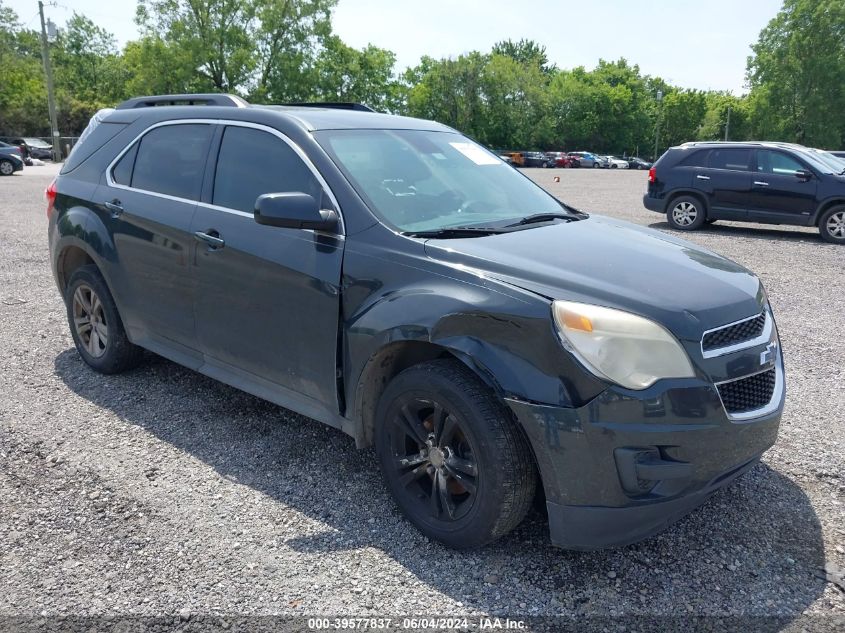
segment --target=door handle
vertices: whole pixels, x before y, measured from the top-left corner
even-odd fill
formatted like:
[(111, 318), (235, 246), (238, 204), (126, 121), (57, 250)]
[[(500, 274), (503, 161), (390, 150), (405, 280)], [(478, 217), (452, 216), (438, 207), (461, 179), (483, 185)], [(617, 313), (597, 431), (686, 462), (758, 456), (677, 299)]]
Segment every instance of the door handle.
[(769, 186), (769, 184), (768, 182), (760, 181), (754, 181), (754, 183), (753, 184), (757, 186)]
[(708, 180), (712, 179), (708, 176), (702, 175), (696, 175), (697, 179), (704, 180)]
[(208, 245), (210, 250), (216, 250), (225, 246), (225, 241), (220, 237), (218, 232), (214, 230), (209, 230), (208, 232), (198, 231), (194, 233), (195, 239)]
[(123, 213), (124, 209), (120, 200), (115, 199), (113, 200), (104, 202), (104, 206), (109, 210), (112, 218), (117, 218)]

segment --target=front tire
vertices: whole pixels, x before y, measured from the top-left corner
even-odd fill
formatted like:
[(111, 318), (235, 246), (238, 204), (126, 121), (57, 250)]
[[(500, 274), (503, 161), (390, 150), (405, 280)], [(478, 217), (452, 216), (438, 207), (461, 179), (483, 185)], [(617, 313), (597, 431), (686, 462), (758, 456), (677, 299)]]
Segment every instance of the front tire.
[(845, 206), (835, 206), (824, 213), (819, 222), (819, 229), (822, 239), (830, 243), (839, 244), (845, 244)]
[(14, 173), (15, 169), (14, 164), (9, 160), (0, 160), (0, 175), (6, 176), (10, 176)]
[(530, 508), (535, 494), (537, 476), (528, 442), (507, 409), (481, 381), (457, 360), (435, 360), (406, 369), (388, 385), (377, 406), (375, 435), (376, 449), (387, 486), (400, 509), (423, 534), (452, 548), (465, 549), (481, 547), (508, 533), (521, 522)]
[(130, 342), (127, 337), (115, 303), (102, 276), (96, 266), (88, 265), (79, 268), (72, 274), (65, 292), (65, 301), (68, 320), (72, 336), (78, 352), (87, 365), (99, 373), (108, 374), (116, 374), (137, 366), (142, 358), (143, 350)]
[(706, 221), (706, 212), (703, 203), (697, 198), (690, 196), (681, 196), (672, 200), (669, 205), (667, 212), (667, 220), (670, 226), (676, 230), (687, 231), (697, 230), (703, 226)]

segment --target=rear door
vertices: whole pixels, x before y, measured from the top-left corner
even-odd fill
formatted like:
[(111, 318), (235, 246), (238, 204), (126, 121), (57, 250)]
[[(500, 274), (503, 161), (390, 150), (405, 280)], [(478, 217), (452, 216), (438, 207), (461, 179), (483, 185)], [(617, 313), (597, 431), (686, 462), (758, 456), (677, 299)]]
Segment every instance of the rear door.
[(756, 168), (752, 183), (753, 193), (749, 219), (763, 222), (797, 224), (806, 224), (816, 208), (816, 193), (819, 180), (814, 177), (808, 178), (800, 176), (804, 172), (813, 173), (809, 166), (793, 154), (774, 149), (757, 149)]
[(106, 181), (96, 192), (97, 211), (112, 237), (116, 249), (109, 269), (111, 286), (126, 326), (133, 340), (169, 356), (161, 347), (194, 349), (193, 282), (189, 261), (195, 242), (189, 231), (200, 193), (211, 140), (215, 128), (214, 124), (174, 122), (152, 128), (123, 152), (107, 172)]
[(232, 383), (232, 374), (271, 391), (280, 387), (306, 397), (337, 413), (337, 364), (340, 282), (344, 237), (307, 230), (272, 227), (255, 223), (253, 214), (256, 198), (264, 193), (301, 192), (314, 196), (324, 207), (339, 210), (324, 182), (294, 143), (273, 129), (230, 123), (224, 129), (215, 166), (210, 172), (214, 179), (192, 222), (191, 232), (214, 238), (211, 243), (199, 241), (196, 256), (197, 295), (195, 302), (197, 336), (208, 365), (226, 373), (224, 379)]
[(710, 150), (706, 168), (697, 169), (692, 184), (707, 196), (709, 209), (707, 217), (721, 219), (746, 220), (751, 203), (751, 172), (750, 167), (753, 153), (752, 149), (736, 148), (718, 148)]

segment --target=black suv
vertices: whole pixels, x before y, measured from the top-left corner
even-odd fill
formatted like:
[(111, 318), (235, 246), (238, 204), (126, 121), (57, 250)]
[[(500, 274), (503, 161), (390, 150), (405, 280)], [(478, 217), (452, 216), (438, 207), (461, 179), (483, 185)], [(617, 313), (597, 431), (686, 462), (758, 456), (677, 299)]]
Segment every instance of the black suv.
[(662, 233), (579, 212), (558, 201), (495, 155), (450, 128), (431, 122), (339, 107), (251, 106), (226, 94), (136, 98), (96, 117), (48, 190), (49, 242), (52, 266), (77, 349), (86, 363), (103, 374), (127, 370), (142, 360), (142, 348), (349, 433), (360, 447), (374, 445), (390, 492), (401, 509), (423, 533), (456, 548), (481, 546), (517, 527), (542, 487), (554, 544), (583, 550), (633, 542), (665, 527), (752, 466), (775, 441), (784, 401), (784, 375), (777, 331), (763, 288), (755, 275), (727, 259)]
[(647, 209), (666, 214), (671, 227), (681, 230), (694, 230), (717, 220), (725, 220), (808, 226), (817, 226), (823, 239), (832, 243), (845, 244), (845, 176), (838, 159), (801, 146), (781, 143), (747, 142), (743, 143), (697, 142), (670, 148), (649, 171), (648, 187), (642, 201)]

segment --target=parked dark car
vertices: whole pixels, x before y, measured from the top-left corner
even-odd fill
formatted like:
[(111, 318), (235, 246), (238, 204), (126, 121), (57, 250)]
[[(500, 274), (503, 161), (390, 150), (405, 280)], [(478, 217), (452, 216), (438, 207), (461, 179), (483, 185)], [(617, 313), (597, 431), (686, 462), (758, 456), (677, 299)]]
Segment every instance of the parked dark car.
[[(585, 550), (634, 542), (664, 528), (751, 467), (775, 441), (784, 401), (784, 374), (775, 322), (762, 285), (752, 273), (725, 258), (663, 233), (578, 211), (559, 201), (489, 151), (439, 123), (357, 110), (249, 105), (226, 95), (181, 95), (130, 99), (89, 129), (47, 191), (50, 259), (77, 351), (90, 368), (110, 375), (140, 364), (145, 349), (341, 430), (363, 447), (374, 445), (388, 487), (401, 511), (425, 534), (457, 549), (484, 545), (519, 525), (542, 485), (554, 544)], [(207, 105), (169, 105), (189, 100)]]
[(838, 158), (845, 159), (845, 151), (830, 151), (830, 153)]
[(728, 220), (818, 227), (823, 239), (832, 243), (845, 244), (845, 177), (834, 163), (801, 146), (765, 142), (712, 143), (691, 143), (669, 149), (650, 170), (648, 187), (643, 199), (646, 208), (665, 214), (671, 227), (687, 231), (701, 228), (705, 223), (722, 219)]
[(645, 170), (652, 168), (652, 163), (641, 158), (637, 157), (628, 157), (627, 159), (630, 169)]
[(565, 152), (546, 152), (547, 161), (545, 166), (551, 168), (567, 168), (571, 167), (571, 160)]
[(45, 159), (49, 160), (52, 159), (53, 148), (50, 144), (40, 139), (31, 137), (18, 137), (10, 139), (10, 143), (22, 148), (24, 151), (24, 158), (34, 158), (43, 160)]
[(522, 152), (523, 158), (523, 166), (528, 167), (545, 167), (548, 161), (547, 157), (544, 153), (535, 151), (530, 151), (526, 152)]
[(21, 152), (19, 148), (0, 141), (0, 175), (7, 176), (14, 174), (15, 172), (23, 170), (24, 166), (24, 161)]

